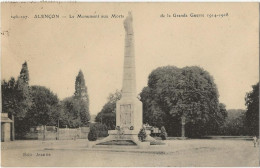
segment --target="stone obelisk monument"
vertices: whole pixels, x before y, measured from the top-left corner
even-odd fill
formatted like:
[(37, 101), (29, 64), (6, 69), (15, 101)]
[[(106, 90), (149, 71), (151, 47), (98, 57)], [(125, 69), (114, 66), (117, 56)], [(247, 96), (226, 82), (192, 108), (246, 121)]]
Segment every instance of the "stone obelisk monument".
[(124, 58), (123, 79), (122, 92), (122, 96), (121, 100), (118, 101), (116, 105), (116, 125), (125, 130), (134, 130), (131, 132), (139, 132), (142, 126), (142, 103), (137, 99), (136, 86), (136, 79), (135, 62), (134, 39), (133, 23), (133, 19), (131, 14), (129, 11), (129, 13), (125, 20), (124, 19), (125, 37), (125, 45)]
[(94, 143), (94, 146), (98, 146), (109, 145), (113, 141), (120, 141), (122, 142), (127, 141), (131, 141), (135, 143), (138, 147), (145, 147), (151, 144), (148, 142), (143, 142), (139, 141), (138, 136), (139, 131), (142, 127), (142, 119), (143, 115), (142, 110), (142, 102), (138, 100), (136, 90), (136, 79), (135, 62), (134, 39), (133, 22), (133, 18), (131, 12), (129, 12), (128, 15), (124, 21), (125, 35), (125, 46), (124, 57), (123, 78), (122, 93), (122, 97), (116, 104), (116, 130), (108, 130), (109, 136), (102, 140)]

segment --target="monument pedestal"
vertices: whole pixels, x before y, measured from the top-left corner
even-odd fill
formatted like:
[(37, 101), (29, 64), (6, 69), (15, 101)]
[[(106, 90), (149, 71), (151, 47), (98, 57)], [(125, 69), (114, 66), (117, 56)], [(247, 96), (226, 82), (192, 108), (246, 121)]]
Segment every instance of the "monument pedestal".
[(122, 97), (122, 99), (117, 102), (116, 105), (116, 126), (118, 126), (122, 129), (134, 132), (138, 134), (140, 130), (142, 127), (142, 122), (143, 118), (142, 113), (142, 102), (137, 99), (138, 98), (132, 97)]
[[(94, 142), (90, 142), (88, 143), (88, 147), (121, 147), (125, 147), (128, 145), (126, 144), (124, 145), (123, 143), (126, 141), (130, 141), (136, 145), (133, 145), (128, 147), (146, 148), (149, 146), (150, 146), (150, 142), (141, 142), (138, 137), (138, 135), (139, 131), (135, 130), (108, 130), (109, 136), (101, 140), (96, 141)], [(119, 145), (107, 145), (105, 144), (113, 141), (119, 141), (123, 142)]]
[(118, 100), (116, 104), (116, 125), (118, 129), (119, 130), (109, 130), (108, 132), (109, 136), (99, 141), (94, 146), (108, 144), (113, 141), (120, 142), (120, 146), (124, 145), (124, 141), (126, 146), (129, 141), (132, 143), (136, 145), (141, 148), (143, 148), (150, 145), (150, 142), (141, 142), (138, 137), (138, 134), (142, 127), (142, 102), (140, 102), (136, 97), (129, 95), (131, 96), (125, 95), (123, 93), (122, 99)]

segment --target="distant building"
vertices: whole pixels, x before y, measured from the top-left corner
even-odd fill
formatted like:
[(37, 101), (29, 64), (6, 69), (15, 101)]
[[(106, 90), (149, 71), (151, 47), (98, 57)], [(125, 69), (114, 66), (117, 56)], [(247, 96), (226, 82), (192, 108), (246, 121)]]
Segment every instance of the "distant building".
[(12, 134), (11, 130), (12, 131), (11, 125), (13, 121), (12, 120), (8, 118), (8, 114), (6, 113), (1, 113), (1, 140), (2, 142), (11, 141)]

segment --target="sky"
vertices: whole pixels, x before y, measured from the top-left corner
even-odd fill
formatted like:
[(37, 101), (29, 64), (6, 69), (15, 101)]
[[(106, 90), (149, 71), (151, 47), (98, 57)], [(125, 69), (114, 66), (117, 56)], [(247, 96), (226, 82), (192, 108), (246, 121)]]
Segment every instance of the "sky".
[[(251, 87), (259, 81), (259, 30), (258, 5), (254, 3), (115, 3), (24, 3), (4, 3), (1, 8), (2, 20), (1, 25), (2, 29), (1, 48), (1, 78), (7, 80), (12, 76), (18, 78), (23, 63), (27, 60), (30, 77), (30, 85), (39, 85), (47, 87), (61, 99), (72, 96), (74, 92), (75, 78), (81, 68), (86, 81), (90, 103), (90, 114), (97, 114), (106, 102), (109, 94), (121, 89), (123, 76), (124, 39), (125, 35), (123, 21), (129, 11), (132, 11), (135, 37), (135, 48), (137, 93), (140, 93), (143, 87), (147, 86), (147, 80), (150, 73), (158, 67), (172, 65), (181, 68), (187, 66), (200, 66), (212, 75), (219, 91), (219, 100), (226, 105), (227, 109), (245, 109), (245, 96), (247, 92), (252, 91)], [(50, 14), (59, 15), (59, 18), (35, 18), (35, 15)], [(77, 18), (77, 14), (86, 15), (99, 15), (99, 18)], [(160, 17), (162, 15), (185, 14), (189, 17)], [(207, 14), (225, 14), (229, 16), (209, 18)], [(204, 17), (190, 17), (190, 14), (204, 14)], [(122, 15), (125, 17), (111, 18), (111, 14)], [(29, 16), (27, 19), (10, 17), (17, 16)], [(107, 15), (109, 18), (101, 18), (101, 15)], [(70, 15), (75, 17), (70, 19)]]

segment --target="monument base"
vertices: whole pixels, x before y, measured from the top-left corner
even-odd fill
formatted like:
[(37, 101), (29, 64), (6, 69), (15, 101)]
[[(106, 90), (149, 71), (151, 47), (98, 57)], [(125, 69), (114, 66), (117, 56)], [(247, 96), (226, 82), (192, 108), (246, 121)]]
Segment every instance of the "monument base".
[(121, 132), (117, 130), (108, 130), (109, 136), (101, 140), (96, 141), (88, 143), (88, 147), (94, 147), (92, 148), (99, 147), (117, 147), (122, 148), (120, 147), (138, 148), (146, 148), (150, 146), (150, 142), (141, 142), (138, 137), (138, 131), (134, 130), (125, 130), (122, 132)]

